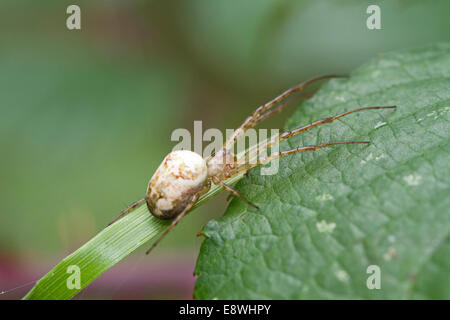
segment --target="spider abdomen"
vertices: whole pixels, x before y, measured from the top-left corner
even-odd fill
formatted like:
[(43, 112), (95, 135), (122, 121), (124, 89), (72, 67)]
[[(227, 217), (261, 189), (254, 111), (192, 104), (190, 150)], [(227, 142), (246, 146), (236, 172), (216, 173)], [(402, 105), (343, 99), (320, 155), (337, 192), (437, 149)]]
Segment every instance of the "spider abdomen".
[(207, 183), (207, 168), (205, 160), (199, 154), (185, 150), (180, 150), (169, 153), (164, 159), (149, 182), (146, 195), (146, 200), (149, 211), (155, 216), (162, 219), (170, 219), (176, 217), (186, 206), (191, 200), (193, 195), (206, 187)]

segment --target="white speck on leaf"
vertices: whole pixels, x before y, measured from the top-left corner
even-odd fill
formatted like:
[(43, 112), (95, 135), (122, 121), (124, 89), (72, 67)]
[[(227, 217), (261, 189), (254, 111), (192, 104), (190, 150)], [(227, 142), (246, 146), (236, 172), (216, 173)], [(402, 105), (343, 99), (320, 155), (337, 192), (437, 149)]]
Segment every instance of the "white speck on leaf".
[(383, 259), (386, 261), (390, 261), (396, 256), (397, 252), (395, 248), (393, 247), (389, 247), (391, 248), (388, 248), (387, 252), (383, 255)]
[(329, 201), (334, 199), (334, 197), (330, 194), (325, 193), (323, 194), (319, 195), (314, 198), (318, 201)]
[(381, 159), (385, 158), (385, 154), (382, 154), (378, 156), (374, 156), (373, 153), (370, 153), (366, 158), (361, 160), (360, 162), (361, 166), (362, 164), (366, 164), (369, 161), (373, 160), (377, 161)]
[(433, 111), (425, 115), (428, 117), (433, 117), (435, 120), (447, 113), (450, 112), (450, 107), (445, 107), (438, 110)]
[(389, 235), (388, 237), (388, 241), (392, 243), (394, 243), (396, 241), (396, 237), (393, 235)]
[(403, 179), (407, 184), (411, 186), (415, 186), (419, 185), (422, 179), (423, 178), (419, 175), (415, 174), (409, 174), (411, 175), (404, 176)]
[(343, 282), (348, 282), (349, 280), (349, 276), (346, 271), (342, 270), (337, 270), (335, 274), (338, 279)]
[(324, 232), (328, 233), (332, 233), (336, 226), (336, 224), (334, 223), (328, 223), (324, 220), (321, 221), (316, 223), (316, 226), (319, 232), (324, 233)]
[(384, 122), (379, 122), (375, 125), (374, 129), (376, 129), (380, 127), (384, 126), (388, 123)]
[(368, 161), (372, 160), (373, 159), (373, 155), (371, 152), (364, 160), (360, 160), (362, 161), (359, 163), (364, 164)]

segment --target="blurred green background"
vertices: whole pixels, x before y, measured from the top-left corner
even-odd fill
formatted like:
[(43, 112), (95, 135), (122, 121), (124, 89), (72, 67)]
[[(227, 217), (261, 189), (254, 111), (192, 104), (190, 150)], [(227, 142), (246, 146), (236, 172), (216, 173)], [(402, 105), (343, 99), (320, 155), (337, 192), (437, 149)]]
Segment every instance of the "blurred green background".
[[(369, 59), (385, 51), (416, 47), (430, 43), (450, 40), (450, 1), (443, 1), (279, 0), (103, 1), (40, 1), (2, 0), (0, 4), (0, 143), (1, 157), (0, 202), (2, 206), (0, 217), (0, 293), (0, 299), (19, 299), (50, 267), (91, 238), (127, 205), (143, 196), (149, 179), (163, 158), (177, 142), (170, 141), (171, 132), (177, 128), (193, 129), (193, 120), (203, 120), (203, 128), (233, 128), (258, 105), (277, 95), (280, 91), (312, 76), (331, 73), (347, 73)], [(140, 250), (104, 274), (79, 295), (77, 299), (162, 298), (191, 298), (195, 279), (192, 274), (202, 238), (194, 236), (209, 219), (223, 215), (227, 204), (223, 194), (189, 215), (149, 258)], [(71, 3), (81, 6), (82, 30), (69, 31), (66, 27), (66, 9)], [(368, 30), (366, 7), (371, 4), (380, 5), (382, 30)], [(264, 127), (282, 127), (288, 113), (268, 122)]]

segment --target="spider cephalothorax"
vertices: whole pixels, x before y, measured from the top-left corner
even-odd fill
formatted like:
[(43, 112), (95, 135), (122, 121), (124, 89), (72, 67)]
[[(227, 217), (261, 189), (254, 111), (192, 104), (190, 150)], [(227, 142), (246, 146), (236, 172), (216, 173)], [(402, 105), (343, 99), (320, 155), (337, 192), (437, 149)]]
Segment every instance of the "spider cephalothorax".
[(256, 151), (256, 155), (280, 142), (319, 125), (332, 122), (347, 115), (364, 110), (376, 109), (395, 108), (395, 106), (369, 107), (363, 107), (322, 119), (301, 127), (283, 133), (267, 141), (262, 142), (249, 150), (239, 159), (230, 151), (238, 139), (243, 136), (246, 130), (255, 126), (263, 120), (283, 109), (284, 105), (279, 103), (293, 93), (302, 90), (306, 85), (318, 80), (335, 77), (335, 75), (327, 75), (306, 81), (286, 91), (267, 103), (258, 107), (234, 132), (219, 151), (205, 159), (193, 152), (184, 150), (174, 151), (167, 155), (150, 180), (147, 188), (146, 197), (134, 203), (120, 213), (110, 224), (145, 201), (149, 210), (155, 217), (162, 219), (174, 219), (172, 223), (147, 252), (151, 251), (175, 226), (186, 214), (198, 200), (200, 196), (209, 190), (212, 182), (222, 187), (236, 196), (241, 198), (253, 207), (258, 208), (258, 206), (241, 195), (223, 181), (228, 179), (261, 164), (267, 163), (274, 159), (299, 152), (316, 150), (328, 146), (341, 144), (370, 143), (366, 141), (342, 141), (332, 142), (316, 145), (299, 147), (286, 151), (276, 152), (250, 163), (246, 163), (246, 159)]
[(237, 159), (235, 155), (230, 151), (224, 148), (209, 157), (206, 161), (207, 165), (208, 177), (216, 177), (222, 180), (228, 179), (231, 175), (232, 171), (237, 168)]

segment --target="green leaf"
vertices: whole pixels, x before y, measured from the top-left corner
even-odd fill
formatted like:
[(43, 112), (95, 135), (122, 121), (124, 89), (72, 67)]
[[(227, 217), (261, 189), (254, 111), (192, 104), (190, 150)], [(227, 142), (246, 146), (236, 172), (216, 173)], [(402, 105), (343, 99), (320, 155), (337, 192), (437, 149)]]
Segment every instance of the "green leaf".
[[(149, 213), (146, 205), (142, 205), (134, 211), (103, 230), (80, 248), (64, 259), (44, 276), (37, 283), (24, 298), (28, 300), (47, 299), (53, 299), (57, 300), (70, 299), (99, 276), (134, 251), (154, 238), (167, 228), (171, 221), (157, 219)], [(192, 210), (201, 205), (211, 197), (222, 191), (221, 187), (213, 186), (208, 193), (201, 197)], [(74, 271), (69, 266), (75, 266), (79, 268), (80, 280), (80, 288), (75, 288), (73, 279)], [(232, 184), (241, 179), (241, 175), (228, 180), (228, 184)]]
[[(364, 111), (313, 129), (282, 144), (281, 149), (340, 140), (370, 140), (372, 144), (338, 146), (289, 156), (280, 160), (279, 173), (271, 176), (261, 176), (258, 168), (251, 170), (250, 177), (239, 181), (237, 190), (261, 207), (257, 211), (239, 199), (233, 199), (224, 217), (209, 222), (202, 233), (207, 237), (202, 246), (195, 272), (198, 276), (194, 295), (200, 299), (416, 299), (450, 299), (450, 235), (450, 187), (449, 158), (450, 114), (450, 44), (439, 44), (425, 48), (382, 55), (352, 73), (349, 79), (333, 79), (319, 90), (313, 98), (302, 104), (287, 124), (288, 130), (325, 117), (362, 106), (398, 105), (397, 109)], [(380, 267), (381, 289), (368, 290), (367, 281), (372, 279), (366, 270), (371, 264)]]

